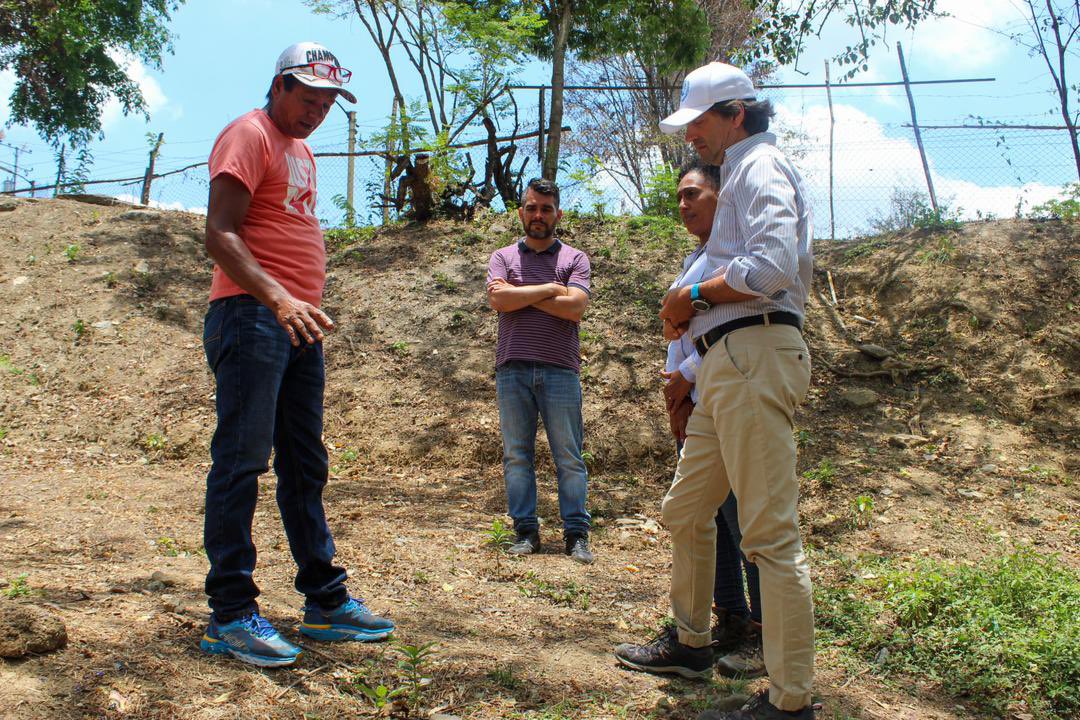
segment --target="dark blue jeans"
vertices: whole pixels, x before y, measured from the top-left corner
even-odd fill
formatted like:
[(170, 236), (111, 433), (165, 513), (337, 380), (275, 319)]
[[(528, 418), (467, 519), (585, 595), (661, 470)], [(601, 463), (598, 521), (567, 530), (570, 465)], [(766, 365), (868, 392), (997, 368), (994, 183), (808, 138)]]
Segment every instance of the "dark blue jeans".
[[(738, 522), (737, 498), (730, 492), (719, 510), (715, 519), (717, 529), (716, 552), (716, 564), (713, 595), (715, 607), (743, 617), (749, 617), (757, 623), (761, 623), (760, 584), (757, 566), (748, 561), (740, 549), (742, 537)], [(745, 590), (749, 593), (749, 606), (744, 590), (743, 573), (744, 569), (746, 574)], [(681, 452), (682, 442), (677, 440), (677, 450)]]
[(538, 416), (542, 418), (557, 473), (559, 504), (564, 536), (588, 535), (591, 517), (586, 509), (587, 489), (587, 470), (582, 457), (583, 427), (581, 411), (582, 397), (579, 376), (574, 370), (545, 363), (510, 361), (497, 368), (496, 376), (497, 394), (504, 451), (503, 464), (509, 513), (519, 534), (538, 530), (535, 466), (535, 443)]
[(211, 443), (212, 466), (207, 477), (204, 532), (204, 544), (210, 564), (205, 587), (216, 620), (224, 623), (256, 611), (259, 590), (252, 577), (257, 561), (251, 530), (258, 493), (258, 477), (267, 471), (272, 448), (277, 482), (276, 498), (291, 551), (298, 567), (294, 586), (311, 602), (330, 609), (348, 600), (345, 570), (333, 563), (335, 548), (323, 508), (322, 493), (328, 478), (328, 457), (322, 441), (324, 374), (322, 343), (293, 347), (271, 311), (249, 295), (214, 300), (206, 314), (203, 347), (216, 380), (217, 427)]

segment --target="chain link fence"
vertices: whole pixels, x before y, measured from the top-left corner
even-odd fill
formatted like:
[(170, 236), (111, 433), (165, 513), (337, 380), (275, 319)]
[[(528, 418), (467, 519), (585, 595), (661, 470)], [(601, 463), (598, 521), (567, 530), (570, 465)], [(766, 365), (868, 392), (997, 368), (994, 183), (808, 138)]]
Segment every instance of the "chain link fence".
[[(780, 147), (792, 157), (803, 175), (814, 212), (816, 238), (846, 238), (879, 231), (917, 203), (930, 207), (927, 183), (902, 89), (856, 91), (832, 86), (833, 142), (829, 143), (830, 109), (823, 89), (765, 90), (778, 112), (772, 123)], [(1067, 130), (988, 127), (941, 127), (926, 123), (921, 132), (939, 206), (944, 216), (967, 220), (1025, 215), (1035, 206), (1059, 195), (1064, 185), (1078, 179)], [(586, 212), (634, 213), (639, 200), (628, 196), (600, 161), (600, 169), (585, 179), (568, 170), (560, 177), (564, 207)], [(209, 182), (205, 165), (170, 172), (167, 143), (157, 163), (162, 172), (150, 184), (150, 205), (199, 212), (206, 211)], [(349, 157), (316, 155), (319, 189), (317, 215), (327, 228), (342, 225), (347, 213)], [(354, 162), (353, 207), (357, 224), (380, 224), (384, 217), (380, 206), (386, 162), (378, 157), (355, 157)], [(142, 178), (120, 182), (87, 182), (82, 191), (138, 202), (142, 191)], [(535, 141), (526, 141), (520, 145), (518, 158), (532, 153), (524, 178), (536, 173)], [(324, 134), (316, 149), (325, 152), (344, 152), (347, 140), (343, 131), (339, 145)], [(473, 150), (473, 164), (480, 176), (484, 164), (483, 147)], [(567, 157), (567, 168), (584, 167), (583, 158)], [(130, 177), (141, 175), (140, 168), (131, 168)], [(879, 115), (893, 117), (893, 121), (878, 120)]]

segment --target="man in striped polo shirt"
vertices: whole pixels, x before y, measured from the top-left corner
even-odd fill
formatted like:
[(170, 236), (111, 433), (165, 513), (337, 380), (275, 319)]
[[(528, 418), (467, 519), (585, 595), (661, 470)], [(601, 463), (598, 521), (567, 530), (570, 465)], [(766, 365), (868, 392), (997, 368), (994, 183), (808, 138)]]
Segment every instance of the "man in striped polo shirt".
[(665, 133), (681, 129), (705, 162), (721, 166), (721, 184), (701, 282), (669, 291), (660, 314), (669, 340), (689, 332), (702, 358), (697, 377), (699, 400), (687, 424), (686, 439), (674, 480), (662, 504), (663, 520), (671, 532), (673, 549), (671, 600), (676, 628), (646, 645), (623, 645), (615, 650), (619, 662), (637, 669), (703, 678), (712, 674), (710, 623), (715, 560), (715, 513), (730, 491), (736, 495), (744, 555), (757, 566), (760, 575), (764, 660), (772, 687), (738, 711), (706, 714), (711, 720), (812, 720), (811, 691), (813, 676), (813, 611), (809, 570), (800, 540), (793, 416), (809, 387), (810, 358), (801, 330), (807, 293), (812, 279), (811, 212), (800, 175), (766, 131), (774, 111), (767, 100), (758, 101), (751, 80), (740, 69), (715, 61), (686, 75), (679, 109), (660, 124)]
[(582, 456), (583, 429), (581, 406), (579, 324), (589, 300), (590, 263), (586, 254), (561, 242), (553, 234), (563, 212), (559, 209), (559, 189), (552, 180), (534, 179), (528, 184), (518, 211), (526, 236), (492, 254), (489, 262), (487, 292), (489, 304), (499, 315), (496, 372), (497, 393), (504, 452), (503, 463), (508, 505), (517, 537), (508, 552), (521, 555), (536, 553), (540, 547), (534, 455), (538, 415), (542, 418), (557, 473), (559, 503), (566, 554), (585, 565), (594, 562), (588, 543), (590, 516), (586, 509), (587, 473)]

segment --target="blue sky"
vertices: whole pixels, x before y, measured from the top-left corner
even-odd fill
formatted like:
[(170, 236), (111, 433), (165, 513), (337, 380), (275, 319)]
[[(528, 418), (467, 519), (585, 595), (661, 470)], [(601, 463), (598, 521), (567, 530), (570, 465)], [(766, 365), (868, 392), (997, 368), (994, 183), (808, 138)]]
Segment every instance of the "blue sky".
[[(316, 40), (328, 46), (355, 73), (351, 88), (360, 101), (355, 108), (362, 140), (384, 124), (390, 105), (390, 89), (382, 64), (359, 20), (314, 15), (301, 3), (270, 0), (190, 0), (174, 15), (175, 54), (167, 56), (160, 72), (133, 62), (128, 73), (141, 83), (151, 111), (151, 121), (121, 115), (115, 104), (104, 112), (104, 139), (94, 143), (94, 179), (141, 175), (148, 150), (147, 133), (165, 132), (159, 172), (205, 160), (215, 135), (229, 120), (262, 103), (278, 53), (293, 41)], [(1046, 66), (999, 34), (1021, 28), (1020, 3), (1016, 0), (944, 0), (939, 4), (957, 17), (929, 21), (912, 32), (893, 32), (857, 80), (884, 81), (900, 79), (894, 42), (902, 41), (912, 78), (997, 77), (993, 84), (930, 86), (915, 89), (920, 121), (925, 124), (959, 124), (972, 115), (1009, 123), (1059, 124)], [(1002, 215), (1018, 188), (1027, 186), (1035, 200), (1050, 195), (1063, 183), (1076, 180), (1064, 132), (1008, 136), (1003, 150), (989, 133), (948, 143), (941, 134), (928, 133), (931, 162), (954, 206), (983, 206)], [(867, 206), (887, 202), (887, 187), (922, 177), (910, 130), (901, 126), (910, 120), (903, 88), (835, 90), (838, 152), (847, 143), (836, 177), (848, 186), (865, 189), (871, 177), (879, 189), (858, 201)], [(770, 94), (780, 107), (780, 126), (801, 139), (806, 174), (820, 181), (828, 118), (823, 91), (788, 92)], [(853, 39), (851, 29), (832, 22), (821, 39), (811, 39), (799, 65), (805, 76), (788, 67), (780, 72), (777, 82), (810, 83), (823, 81), (823, 61)], [(31, 150), (20, 157), (20, 169), (44, 184), (52, 183), (56, 161), (49, 147), (28, 128), (7, 128), (5, 142)], [(346, 115), (336, 109), (309, 141), (316, 150), (343, 150), (346, 140)], [(0, 73), (0, 122), (6, 121), (12, 75)], [(548, 69), (536, 62), (522, 72), (522, 81), (546, 82)], [(535, 106), (535, 93), (518, 96), (523, 109)], [(11, 165), (13, 152), (0, 147), (0, 163)], [(198, 207), (197, 200), (182, 197), (181, 206)], [(986, 160), (963, 164), (975, 154)]]

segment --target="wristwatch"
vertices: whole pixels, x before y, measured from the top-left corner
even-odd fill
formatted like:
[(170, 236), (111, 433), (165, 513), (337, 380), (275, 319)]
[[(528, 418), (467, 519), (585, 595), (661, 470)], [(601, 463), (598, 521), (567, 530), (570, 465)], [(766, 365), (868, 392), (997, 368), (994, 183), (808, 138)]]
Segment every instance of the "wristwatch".
[(712, 308), (712, 304), (707, 300), (699, 295), (699, 284), (695, 283), (691, 288), (690, 296), (691, 300), (691, 304), (694, 309), (700, 312), (704, 312)]

